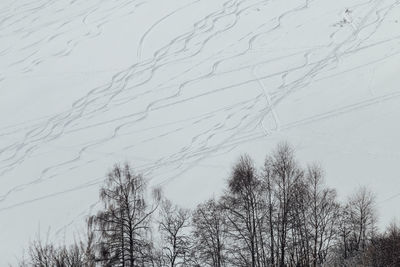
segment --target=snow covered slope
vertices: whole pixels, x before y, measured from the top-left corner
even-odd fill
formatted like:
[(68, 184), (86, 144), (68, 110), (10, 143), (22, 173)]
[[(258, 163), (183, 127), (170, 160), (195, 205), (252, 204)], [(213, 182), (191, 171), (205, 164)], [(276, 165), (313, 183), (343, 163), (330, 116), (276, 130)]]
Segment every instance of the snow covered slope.
[(338, 188), (342, 198), (359, 185), (368, 185), (377, 193), (382, 225), (400, 214), (397, 204), (400, 187), (398, 168), (400, 152), (400, 1), (392, 0), (95, 0), (1, 0), (0, 5), (0, 243), (0, 266), (13, 261), (36, 232), (49, 233), (49, 238), (63, 240), (64, 236), (73, 233), (89, 211), (96, 208), (98, 187), (107, 171), (117, 161), (128, 161), (149, 178), (151, 185), (163, 185), (167, 196), (182, 205), (189, 207), (221, 191), (230, 166), (240, 153), (247, 152), (261, 163), (265, 155), (278, 141), (287, 140), (296, 147), (299, 158), (306, 162), (317, 160), (327, 170), (327, 184)]

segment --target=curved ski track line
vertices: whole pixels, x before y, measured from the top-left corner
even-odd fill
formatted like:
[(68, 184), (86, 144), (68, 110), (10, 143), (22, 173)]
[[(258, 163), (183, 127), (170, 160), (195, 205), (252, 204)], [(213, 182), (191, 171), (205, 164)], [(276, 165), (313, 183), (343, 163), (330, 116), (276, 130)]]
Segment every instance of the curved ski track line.
[[(297, 80), (300, 82), (293, 83), (288, 85), (284, 85), (284, 82), (282, 88), (286, 90), (287, 91), (285, 95), (278, 97), (274, 104), (276, 104), (280, 102), (283, 97), (286, 97), (289, 93), (295, 89), (302, 88), (307, 85), (302, 85), (301, 80)], [(359, 26), (357, 30), (354, 34), (355, 35), (351, 36), (333, 50), (333, 53), (330, 54), (332, 55), (326, 58), (329, 60), (333, 57), (337, 59), (340, 55), (335, 52), (338, 52), (342, 46), (344, 46), (347, 42), (352, 40), (353, 38), (357, 36), (360, 31), (366, 26), (363, 27)], [(315, 76), (317, 72), (321, 70), (325, 67), (328, 62), (324, 61), (320, 61), (322, 62), (317, 63), (315, 67), (308, 73), (308, 77), (307, 76), (303, 78), (303, 82), (307, 77), (309, 79)], [(181, 90), (187, 83), (185, 83), (180, 85), (178, 92), (176, 95), (163, 100), (156, 101), (153, 105), (169, 99), (172, 98), (179, 96)], [(44, 132), (48, 126), (50, 124), (47, 124), (47, 126), (35, 134), (33, 134), (36, 129), (31, 131), (32, 136), (34, 137)], [(113, 136), (114, 138), (117, 134), (119, 129), (125, 125), (120, 125), (119, 128), (117, 127), (114, 132)], [(146, 110), (146, 114), (150, 111), (156, 109), (150, 108), (153, 106), (149, 106)], [(84, 104), (90, 104), (91, 102), (96, 100), (91, 100), (91, 101), (86, 99)], [(363, 20), (364, 22), (368, 19), (369, 13)], [(166, 52), (160, 55), (163, 55), (161, 56), (167, 55), (168, 50), (166, 50)], [(64, 123), (64, 129), (69, 124), (71, 123)], [(217, 124), (214, 129), (214, 130), (219, 129)], [(279, 25), (280, 27), (280, 22), (283, 17), (280, 17), (279, 21)], [(82, 152), (83, 154), (84, 149), (79, 153), (79, 158)], [(159, 54), (155, 53), (155, 58), (157, 58)], [(230, 136), (230, 138), (235, 137), (236, 132), (233, 136)], [(134, 121), (133, 123), (141, 119), (140, 117), (139, 119)], [(155, 66), (154, 64), (152, 70), (154, 70)], [(252, 123), (257, 120), (251, 120)], [(378, 4), (380, 3), (376, 4), (376, 7), (380, 5)], [(306, 7), (308, 6), (308, 2), (307, 1)], [(48, 134), (48, 135), (44, 137), (47, 137), (51, 134)], [(127, 76), (123, 75), (126, 76), (121, 78), (123, 79)], [(173, 103), (176, 104), (180, 102), (178, 102)], [(61, 122), (63, 119), (65, 118), (61, 118)], [(250, 126), (247, 123), (246, 126)], [(245, 127), (240, 128), (243, 129), (247, 127)], [(224, 144), (221, 144), (221, 148), (222, 146)], [(159, 50), (160, 52), (161, 54), (161, 50)], [(212, 69), (216, 69), (216, 67), (214, 68)], [(212, 75), (212, 73), (208, 75)], [(218, 63), (217, 65), (214, 66), (218, 66)], [(76, 117), (79, 118), (79, 116)], [(237, 132), (240, 133), (240, 131)], [(157, 59), (156, 62), (157, 64)], [(96, 112), (98, 111), (97, 109)], [(55, 119), (57, 118), (56, 116)], [(55, 128), (54, 126), (53, 129)], [(55, 139), (50, 139), (53, 140)]]
[[(88, 97), (98, 92), (103, 92), (112, 86), (113, 82), (106, 89), (98, 90), (102, 88), (96, 88), (89, 92), (86, 97), (81, 99), (77, 101), (72, 105), (73, 109), (78, 109), (80, 102), (85, 101), (79, 106), (83, 106), (79, 112), (76, 116), (72, 117), (72, 111), (68, 114), (64, 115), (65, 119), (61, 119), (61, 122), (65, 121), (66, 117), (71, 119), (62, 125), (59, 133), (47, 140), (50, 141), (54, 140), (58, 137), (61, 136), (65, 128), (70, 124), (71, 124), (74, 118), (79, 118), (81, 117), (85, 107), (89, 104), (96, 100), (88, 100)], [(24, 144), (29, 137), (34, 137), (38, 135), (43, 133), (49, 125), (51, 125), (53, 120), (58, 121), (57, 116), (48, 121), (46, 125), (37, 133), (33, 134), (37, 128), (27, 133), (22, 145), (18, 145), (16, 151), (12, 157), (14, 157), (19, 150), (24, 147)], [(58, 126), (56, 122), (51, 128), (47, 135), (41, 138), (42, 140), (46, 140), (54, 130)], [(155, 101), (155, 103), (150, 103), (146, 110), (147, 114), (150, 110), (152, 105), (160, 101)], [(126, 85), (126, 80), (124, 79), (130, 72), (122, 74), (124, 76), (120, 78), (125, 80), (124, 82)], [(114, 82), (121, 73), (117, 73), (113, 78)], [(34, 150), (36, 146), (27, 149), (27, 152)], [(21, 159), (16, 162), (16, 163), (20, 163)], [(152, 71), (154, 73), (154, 67)], [(32, 141), (38, 141), (37, 139)], [(1, 173), (4, 174), (4, 171)], [(115, 97), (115, 93), (114, 95), (113, 97)], [(25, 153), (25, 155), (27, 154), (29, 153)], [(171, 98), (173, 97), (168, 97)]]

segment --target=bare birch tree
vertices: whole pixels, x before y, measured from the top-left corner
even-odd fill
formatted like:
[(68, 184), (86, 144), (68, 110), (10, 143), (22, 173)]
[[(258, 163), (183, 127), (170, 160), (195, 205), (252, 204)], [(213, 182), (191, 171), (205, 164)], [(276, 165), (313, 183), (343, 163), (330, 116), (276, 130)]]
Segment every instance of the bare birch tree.
[(115, 165), (111, 172), (108, 174), (105, 186), (100, 191), (100, 198), (104, 205), (103, 210), (99, 211), (93, 218), (97, 230), (100, 236), (99, 247), (99, 261), (106, 266), (142, 266), (151, 257), (148, 254), (151, 245), (148, 239), (150, 228), (150, 218), (157, 208), (160, 197), (157, 193), (154, 197), (155, 201), (154, 205), (149, 205), (145, 198), (146, 186), (146, 182), (142, 176), (134, 173), (131, 167), (127, 163), (123, 166)]
[(225, 266), (226, 262), (226, 221), (224, 211), (218, 203), (213, 199), (211, 199), (197, 207), (193, 214), (192, 223), (193, 231), (194, 247), (195, 253), (200, 262), (205, 266), (216, 267), (220, 267)]
[(161, 207), (160, 214), (159, 230), (163, 241), (162, 252), (162, 257), (164, 258), (165, 266), (175, 267), (176, 266), (184, 266), (187, 264), (190, 251), (190, 238), (188, 234), (188, 229), (190, 225), (190, 214), (189, 210), (184, 209), (172, 204), (169, 200), (164, 200)]

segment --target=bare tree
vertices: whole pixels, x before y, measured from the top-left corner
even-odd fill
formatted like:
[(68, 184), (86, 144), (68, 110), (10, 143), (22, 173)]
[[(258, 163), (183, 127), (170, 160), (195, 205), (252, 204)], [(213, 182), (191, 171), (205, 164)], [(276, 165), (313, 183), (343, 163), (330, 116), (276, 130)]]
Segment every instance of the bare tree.
[(350, 196), (344, 208), (342, 220), (346, 233), (342, 232), (342, 234), (346, 234), (346, 238), (342, 238), (341, 248), (342, 247), (344, 261), (355, 262), (360, 261), (363, 253), (376, 231), (375, 197), (372, 192), (365, 187), (361, 187)]
[(311, 266), (311, 233), (310, 216), (311, 212), (310, 205), (310, 194), (307, 182), (303, 179), (299, 179), (296, 184), (292, 189), (293, 199), (290, 206), (289, 215), (289, 226), (287, 246), (287, 251), (288, 259), (286, 260), (287, 264), (301, 266)]
[(24, 266), (50, 267), (54, 265), (54, 261), (56, 256), (56, 249), (53, 245), (48, 243), (44, 243), (39, 239), (32, 242), (29, 247), (28, 254), (28, 259), (22, 264), (21, 265), (25, 264)]
[(385, 232), (372, 238), (372, 239), (365, 252), (363, 259), (363, 263), (368, 266), (372, 266), (377, 267), (384, 266), (393, 267), (400, 266), (400, 227), (395, 223), (391, 223)]
[(294, 150), (286, 143), (282, 143), (277, 146), (277, 148), (269, 160), (272, 174), (272, 190), (273, 190), (276, 203), (275, 226), (277, 247), (275, 253), (276, 261), (279, 266), (285, 266), (286, 258), (286, 253), (289, 241), (289, 234), (291, 219), (291, 214), (296, 200), (294, 192), (295, 193), (296, 186), (300, 184), (300, 181), (304, 175), (303, 171), (299, 168), (294, 156)]
[(377, 220), (375, 208), (375, 197), (373, 193), (365, 187), (361, 187), (350, 197), (348, 205), (350, 214), (351, 222), (353, 226), (353, 236), (355, 244), (355, 249), (360, 250), (358, 249), (364, 250), (366, 247), (369, 238), (373, 236), (376, 230), (376, 222)]
[(278, 254), (276, 250), (277, 246), (276, 222), (277, 218), (276, 213), (277, 209), (277, 203), (275, 195), (275, 185), (273, 164), (274, 164), (272, 157), (267, 156), (265, 160), (262, 175), (262, 187), (264, 198), (267, 219), (265, 220), (267, 232), (266, 243), (266, 247), (269, 251), (269, 258), (268, 260), (269, 266), (276, 266), (277, 260), (276, 258)]
[(249, 156), (245, 155), (239, 159), (238, 163), (234, 166), (232, 174), (228, 182), (228, 190), (224, 196), (221, 203), (226, 212), (227, 223), (229, 236), (231, 240), (230, 250), (231, 258), (231, 264), (238, 266), (265, 266), (267, 261), (263, 238), (263, 222), (265, 215), (263, 209), (261, 180), (258, 177), (256, 169), (252, 160)]
[(146, 183), (144, 179), (141, 175), (135, 174), (129, 165), (127, 163), (122, 167), (116, 164), (108, 175), (105, 186), (100, 191), (100, 198), (104, 205), (103, 211), (101, 210), (93, 217), (93, 221), (100, 236), (99, 245), (99, 259), (105, 266), (142, 266), (151, 257), (148, 254), (151, 245), (148, 239), (150, 228), (150, 218), (157, 208), (160, 197), (156, 192), (155, 197), (155, 204), (149, 205), (145, 199)]
[(226, 228), (226, 221), (224, 211), (214, 199), (211, 199), (204, 203), (199, 205), (194, 212), (192, 221), (194, 244), (194, 249), (199, 259), (203, 266), (220, 267), (225, 266), (226, 260), (225, 256)]
[(31, 242), (28, 252), (28, 258), (22, 260), (18, 265), (22, 267), (26, 266), (45, 267), (83, 267), (94, 266), (85, 263), (85, 253), (81, 250), (80, 246), (76, 243), (68, 247), (64, 246), (56, 246), (53, 244), (48, 242), (44, 243), (39, 239), (38, 240)]
[(365, 187), (361, 187), (351, 195), (346, 203), (341, 209), (338, 225), (340, 239), (337, 245), (337, 253), (335, 261), (344, 265), (353, 265), (361, 262), (363, 258), (363, 254), (376, 233), (376, 220), (377, 220), (375, 208), (375, 197), (373, 193)]
[(337, 233), (337, 226), (339, 218), (340, 206), (337, 200), (337, 195), (335, 189), (326, 188), (323, 181), (323, 172), (320, 167), (315, 165), (308, 168), (307, 176), (307, 180), (310, 187), (310, 203), (311, 212), (310, 217), (312, 244), (312, 262), (313, 266), (322, 265), (326, 260), (329, 252), (334, 244)]
[(189, 210), (184, 209), (172, 204), (169, 200), (164, 200), (161, 207), (160, 214), (159, 230), (163, 240), (162, 255), (165, 260), (170, 267), (180, 266), (184, 266), (187, 262), (187, 257), (189, 256), (190, 248), (190, 238), (187, 231), (190, 225), (190, 214)]

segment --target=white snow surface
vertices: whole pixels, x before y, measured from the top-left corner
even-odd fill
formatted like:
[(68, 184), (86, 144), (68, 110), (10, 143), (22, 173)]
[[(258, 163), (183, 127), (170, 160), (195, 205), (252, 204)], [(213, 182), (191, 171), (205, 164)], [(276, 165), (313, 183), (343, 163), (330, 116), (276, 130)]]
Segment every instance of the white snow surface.
[(1, 0), (0, 8), (0, 267), (14, 262), (37, 232), (59, 242), (69, 241), (75, 232), (79, 232), (86, 215), (98, 208), (98, 188), (114, 163), (128, 161), (149, 179), (150, 186), (162, 185), (165, 195), (180, 205), (191, 207), (212, 196), (220, 196), (233, 163), (241, 153), (249, 153), (259, 165), (278, 142), (285, 140), (293, 144), (302, 163), (317, 161), (325, 168), (327, 185), (337, 188), (341, 200), (360, 185), (366, 185), (376, 192), (381, 226), (399, 216), (400, 184), (398, 167), (400, 155), (400, 1), (396, 0), (59, 0)]

